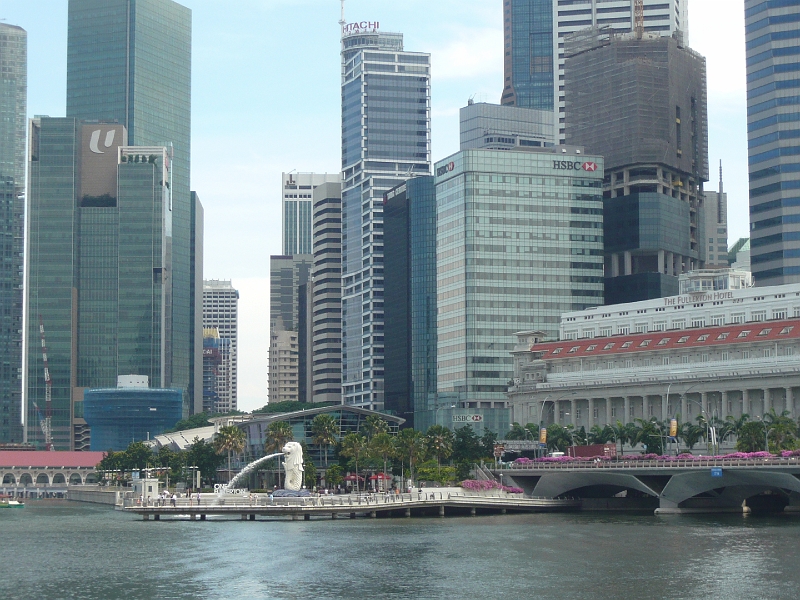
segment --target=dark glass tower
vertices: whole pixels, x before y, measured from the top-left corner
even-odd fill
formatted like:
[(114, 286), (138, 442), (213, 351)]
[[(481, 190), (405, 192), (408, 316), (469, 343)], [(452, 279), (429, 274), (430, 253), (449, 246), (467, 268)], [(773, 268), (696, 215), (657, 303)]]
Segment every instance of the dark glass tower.
[(554, 38), (553, 0), (504, 0), (504, 88), (500, 104), (545, 110), (554, 110)]
[(21, 422), (23, 279), (25, 159), (25, 135), (27, 80), (27, 32), (16, 26), (0, 23), (0, 443), (19, 443), (23, 441), (23, 431)]
[(425, 176), (412, 179), (387, 192), (384, 203), (385, 311), (385, 335), (390, 342), (385, 349), (385, 410), (405, 418), (410, 425), (414, 425), (414, 413), (428, 409), (428, 399), (436, 393), (437, 350), (436, 239), (436, 193), (433, 176)]
[(171, 323), (171, 339), (167, 340), (171, 361), (168, 365), (163, 386), (181, 388), (186, 392), (185, 405), (190, 406), (189, 394), (195, 390), (195, 357), (202, 346), (202, 331), (196, 327), (196, 315), (202, 314), (201, 295), (193, 292), (193, 285), (203, 277), (192, 276), (192, 229), (195, 216), (190, 184), (191, 11), (171, 0), (70, 0), (67, 58), (67, 116), (82, 120), (112, 121), (126, 126), (130, 146), (172, 146), (172, 270), (169, 276), (172, 310), (168, 318)]
[(342, 50), (342, 351), (343, 396), (345, 403), (379, 410), (383, 407), (384, 357), (384, 331), (383, 194), (413, 175), (430, 175), (430, 54), (404, 51), (402, 34), (380, 32), (377, 23), (354, 23), (343, 27)]
[[(42, 447), (46, 440), (40, 422), (49, 418), (55, 449), (89, 449), (82, 411), (83, 392), (88, 388), (116, 387), (118, 375), (146, 375), (152, 387), (165, 387), (174, 351), (171, 347), (172, 200), (169, 152), (166, 147), (126, 147), (123, 125), (83, 123), (71, 118), (36, 118), (31, 127), (28, 237), (29, 243), (28, 271), (27, 402), (28, 441)], [(40, 326), (44, 331), (52, 390), (52, 405), (47, 405)]]

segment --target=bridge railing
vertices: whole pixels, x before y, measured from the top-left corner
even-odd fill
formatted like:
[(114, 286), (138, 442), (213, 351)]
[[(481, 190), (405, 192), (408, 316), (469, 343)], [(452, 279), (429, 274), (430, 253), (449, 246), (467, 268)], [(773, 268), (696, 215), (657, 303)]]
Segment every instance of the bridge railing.
[(559, 462), (536, 462), (520, 463), (504, 465), (492, 470), (501, 471), (586, 470), (656, 469), (706, 469), (712, 467), (743, 467), (747, 468), (771, 466), (788, 467), (800, 467), (800, 460), (796, 457), (785, 458), (775, 457), (773, 458), (745, 459), (681, 459), (659, 460), (640, 460), (634, 459), (628, 460), (621, 458), (614, 460)]

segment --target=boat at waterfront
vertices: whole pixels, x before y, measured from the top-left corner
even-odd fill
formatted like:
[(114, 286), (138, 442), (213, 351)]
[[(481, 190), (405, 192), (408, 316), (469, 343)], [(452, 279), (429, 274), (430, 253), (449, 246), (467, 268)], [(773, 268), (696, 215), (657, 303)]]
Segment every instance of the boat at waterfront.
[(24, 508), (24, 503), (20, 502), (9, 497), (0, 497), (0, 508)]

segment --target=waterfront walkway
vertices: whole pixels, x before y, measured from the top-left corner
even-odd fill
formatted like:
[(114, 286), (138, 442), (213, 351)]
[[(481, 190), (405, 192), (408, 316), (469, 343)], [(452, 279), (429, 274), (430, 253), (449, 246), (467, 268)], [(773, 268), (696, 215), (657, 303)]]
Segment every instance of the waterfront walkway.
[(520, 494), (502, 495), (484, 495), (430, 491), (426, 490), (409, 494), (382, 494), (315, 496), (304, 498), (271, 498), (263, 495), (240, 496), (234, 495), (218, 496), (204, 495), (198, 507), (197, 500), (184, 498), (178, 499), (174, 508), (168, 500), (163, 506), (140, 506), (136, 500), (126, 498), (122, 510), (139, 515), (145, 520), (152, 518), (159, 520), (163, 517), (176, 519), (205, 520), (208, 515), (225, 516), (247, 520), (254, 520), (258, 517), (288, 517), (294, 519), (310, 520), (312, 516), (328, 518), (366, 516), (374, 518), (381, 516), (410, 516), (458, 514), (468, 515), (515, 512), (545, 512), (578, 510), (581, 502), (571, 499), (525, 498)]

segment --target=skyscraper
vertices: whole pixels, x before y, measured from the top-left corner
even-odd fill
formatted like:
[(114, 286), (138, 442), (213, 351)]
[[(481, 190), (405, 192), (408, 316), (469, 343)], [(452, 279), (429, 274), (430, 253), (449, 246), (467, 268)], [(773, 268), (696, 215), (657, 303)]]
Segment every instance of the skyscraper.
[(718, 191), (704, 191), (705, 227), (705, 238), (703, 242), (707, 245), (706, 262), (706, 267), (715, 268), (729, 267), (728, 255), (727, 220), (727, 194), (723, 189), (722, 164), (720, 160)]
[(168, 372), (168, 386), (186, 389), (187, 398), (197, 374), (193, 365), (198, 349), (202, 347), (202, 331), (195, 327), (197, 315), (201, 314), (202, 299), (192, 292), (192, 238), (193, 206), (190, 188), (191, 66), (191, 11), (172, 0), (70, 0), (68, 12), (67, 83), (67, 118), (116, 122), (125, 126), (131, 146), (171, 146), (173, 184), (172, 191), (172, 271), (170, 275), (172, 304), (170, 345), (173, 359)]
[(312, 254), (312, 192), (318, 186), (328, 182), (339, 183), (341, 174), (293, 173), (282, 173), (282, 233), (283, 255)]
[[(119, 375), (146, 375), (154, 387), (168, 387), (175, 349), (171, 346), (172, 200), (169, 149), (165, 147), (131, 147), (125, 145), (126, 131), (121, 124), (82, 123), (73, 118), (39, 118), (32, 121), (30, 136), (28, 257), (27, 408), (28, 440), (41, 446), (46, 440), (39, 419), (50, 420), (55, 449), (87, 449), (86, 425), (82, 417), (83, 391), (88, 388), (115, 387)], [(43, 349), (46, 344), (53, 402), (48, 406)]]
[(25, 137), (27, 82), (27, 32), (16, 26), (0, 23), (0, 308), (0, 360), (0, 443), (19, 443), (24, 440), (21, 418), (23, 298), (24, 203), (25, 177)]
[[(203, 313), (204, 345), (210, 331), (215, 331), (221, 361), (217, 367), (217, 377), (214, 389), (217, 397), (214, 408), (214, 412), (227, 412), (237, 409), (238, 351), (238, 306), (239, 292), (232, 285), (231, 281), (217, 280), (205, 280), (203, 284)], [(205, 394), (206, 382), (206, 375), (204, 375), (203, 389)]]
[[(603, 27), (616, 34), (628, 33), (634, 30), (634, 9), (632, 0), (583, 0), (579, 3), (550, 0), (504, 0), (504, 87), (501, 99), (501, 104), (555, 111), (558, 125), (556, 130), (557, 140), (564, 141), (564, 40), (567, 35), (588, 27)], [(679, 31), (684, 41), (688, 44), (688, 0), (644, 0), (644, 32), (670, 37)]]
[(800, 148), (796, 142), (800, 132), (800, 96), (797, 57), (800, 53), (798, 26), (800, 19), (800, 6), (795, 2), (745, 0), (745, 17), (747, 78), (750, 232), (750, 265), (757, 286), (800, 282), (800, 219), (797, 208), (800, 204)]
[(385, 348), (385, 396), (384, 409), (407, 420), (410, 426), (414, 424), (414, 412), (427, 410), (429, 396), (436, 394), (437, 349), (436, 238), (436, 191), (433, 176), (423, 176), (411, 179), (387, 192), (384, 206), (385, 240), (385, 336), (392, 342)]
[(601, 154), (605, 157), (604, 203), (605, 299), (607, 305), (677, 295), (679, 274), (704, 266), (706, 258), (703, 183), (708, 180), (708, 132), (705, 59), (674, 38), (651, 36), (610, 36), (606, 30), (587, 29), (567, 37), (565, 52), (566, 140), (569, 145), (584, 146), (588, 153)]
[(342, 22), (342, 352), (343, 394), (345, 403), (376, 409), (383, 408), (384, 336), (383, 193), (412, 176), (430, 174), (430, 54), (404, 51), (402, 34), (381, 32), (377, 22), (346, 23)]

